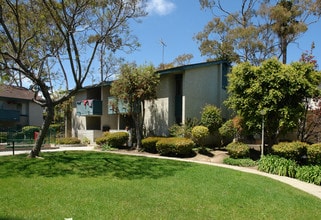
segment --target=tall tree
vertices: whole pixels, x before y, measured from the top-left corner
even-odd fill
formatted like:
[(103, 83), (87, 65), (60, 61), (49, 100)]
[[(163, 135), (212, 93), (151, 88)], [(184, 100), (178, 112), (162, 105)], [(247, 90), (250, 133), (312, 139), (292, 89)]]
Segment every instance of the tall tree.
[[(143, 10), (144, 2), (140, 0), (123, 0), (105, 1), (83, 0), (66, 1), (60, 0), (38, 0), (20, 1), (0, 0), (0, 69), (10, 74), (19, 73), (31, 81), (34, 90), (41, 92), (44, 100), (33, 100), (46, 109), (46, 116), (40, 134), (35, 146), (30, 153), (30, 157), (38, 156), (44, 139), (54, 115), (54, 107), (73, 96), (82, 86), (91, 70), (99, 45), (108, 42), (108, 50), (117, 50), (130, 43), (128, 20), (137, 18), (146, 14)], [(67, 92), (63, 96), (56, 99), (52, 96), (50, 86), (58, 82)], [(46, 64), (54, 65), (54, 68), (44, 68)], [(104, 7), (105, 13), (96, 13)]]
[[(299, 62), (288, 65), (282, 63), (275, 59), (269, 59), (260, 66), (254, 66), (249, 63), (243, 63), (234, 67), (229, 75), (229, 82), (228, 91), (229, 97), (226, 103), (239, 115), (243, 118), (245, 124), (250, 132), (260, 132), (260, 128), (263, 117), (265, 117), (265, 129), (269, 147), (277, 142), (279, 134), (290, 131), (297, 127), (300, 118), (305, 111), (305, 107), (303, 101), (305, 97), (317, 97), (320, 93), (319, 87), (321, 80), (321, 72), (317, 71), (314, 66), (308, 63)], [(262, 116), (261, 111), (265, 111), (266, 115)]]
[(146, 66), (138, 66), (138, 67), (134, 64), (126, 64), (121, 67), (121, 72), (117, 80), (114, 81), (111, 86), (111, 94), (124, 103), (128, 103), (129, 109), (128, 113), (132, 118), (135, 124), (137, 147), (138, 150), (141, 146), (141, 142), (143, 135), (143, 126), (145, 111), (145, 101), (153, 100), (157, 98), (156, 95), (156, 90), (159, 83), (159, 75), (155, 74), (154, 67), (150, 65)]
[[(305, 0), (301, 1), (297, 0), (242, 0), (238, 11), (233, 12), (225, 8), (223, 2), (219, 0), (199, 0), (202, 8), (212, 10), (214, 17), (205, 27), (203, 31), (198, 33), (194, 38), (199, 42), (201, 54), (210, 57), (210, 59), (221, 59), (228, 60), (232, 62), (249, 62), (255, 65), (259, 65), (263, 60), (275, 56), (282, 57), (284, 63), (286, 63), (286, 58), (287, 48), (289, 44), (294, 42), (306, 31), (309, 24), (318, 20), (320, 15), (320, 7), (318, 4), (319, 0)], [(280, 39), (276, 43), (275, 39)]]

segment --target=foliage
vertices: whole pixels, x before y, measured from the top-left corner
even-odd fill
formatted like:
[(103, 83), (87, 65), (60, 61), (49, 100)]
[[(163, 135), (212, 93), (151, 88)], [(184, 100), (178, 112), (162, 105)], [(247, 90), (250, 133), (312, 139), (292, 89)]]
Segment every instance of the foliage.
[(266, 136), (270, 147), (277, 142), (278, 135), (292, 130), (297, 127), (298, 121), (305, 110), (302, 100), (306, 97), (316, 97), (321, 92), (318, 88), (321, 78), (321, 73), (315, 70), (312, 65), (300, 62), (294, 63), (287, 65), (281, 63), (275, 59), (271, 59), (262, 63), (262, 66), (253, 66), (248, 63), (243, 63), (234, 67), (228, 76), (229, 80), (228, 92), (229, 96), (226, 103), (229, 107), (236, 111), (237, 114), (241, 116), (247, 129), (251, 132), (261, 132), (262, 117), (261, 112), (265, 112), (264, 118), (266, 122), (265, 125)]
[(240, 142), (232, 142), (226, 146), (226, 149), (231, 158), (237, 159), (238, 158), (244, 158), (249, 157), (250, 153), (250, 150), (248, 145)]
[(296, 171), (296, 174), (295, 178), (296, 178), (303, 181), (310, 183), (316, 184), (317, 185), (321, 185), (321, 166), (301, 166), (303, 167), (298, 167)]
[(128, 140), (129, 136), (130, 135), (126, 132), (105, 132), (102, 137), (96, 138), (95, 143), (101, 146), (106, 144), (107, 145), (113, 148), (123, 148), (126, 144)]
[(200, 124), (198, 119), (196, 118), (188, 118), (183, 125), (181, 125), (175, 124), (170, 127), (169, 130), (170, 135), (174, 137), (180, 137), (191, 138), (192, 134), (191, 133), (192, 128), (199, 125)]
[(247, 158), (240, 159), (228, 158), (230, 157), (223, 159), (223, 163), (226, 164), (235, 166), (248, 167), (253, 167), (257, 165), (257, 163), (251, 159)]
[(294, 142), (282, 142), (278, 144), (272, 146), (272, 154), (277, 155), (284, 158), (293, 160), (300, 163), (302, 160), (303, 156), (306, 156), (308, 144), (301, 142), (298, 141)]
[(294, 178), (296, 174), (296, 170), (298, 166), (294, 160), (286, 159), (278, 156), (272, 155), (267, 155), (269, 156), (264, 156), (259, 160), (258, 165), (258, 170), (265, 172), (282, 176), (286, 176)]
[[(19, 77), (21, 82), (26, 78), (25, 82), (31, 82), (30, 88), (36, 91), (34, 101), (46, 109), (45, 120), (35, 146), (30, 153), (30, 157), (38, 156), (42, 145), (51, 123), (54, 119), (55, 107), (74, 96), (82, 87), (88, 76), (92, 71), (92, 67), (99, 47), (105, 46), (105, 52), (115, 52), (120, 49), (135, 48), (138, 40), (132, 36), (128, 23), (132, 19), (136, 19), (146, 14), (140, 1), (90, 1), (78, 0), (76, 1), (1, 1), (0, 8), (0, 70), (10, 74), (10, 78), (14, 80)], [(54, 85), (67, 93), (58, 98), (53, 96)], [(38, 91), (42, 93), (43, 99), (37, 99)], [(71, 83), (73, 87), (69, 88)]]
[(191, 155), (192, 151), (192, 150), (195, 146), (195, 144), (191, 139), (175, 137), (170, 137), (172, 138), (164, 138), (160, 140), (156, 143), (156, 148), (160, 155), (171, 156), (176, 156), (183, 157)]
[[(232, 11), (224, 4), (228, 1), (214, 0), (199, 0), (202, 8), (212, 10), (214, 17), (206, 25), (203, 30), (194, 37), (199, 44), (201, 55), (207, 56), (212, 60), (226, 60), (232, 62), (249, 62), (254, 65), (258, 65), (263, 61), (274, 56), (281, 57), (281, 55), (287, 52), (287, 46), (291, 43), (295, 42), (298, 38), (306, 29), (313, 19), (318, 20), (320, 13), (320, 2), (312, 0), (298, 1), (289, 1), (285, 0), (277, 1), (263, 1), (243, 0), (235, 3), (236, 11)], [(279, 40), (277, 43), (275, 39)]]
[(56, 141), (57, 144), (64, 145), (80, 144), (81, 142), (82, 141), (75, 137), (66, 137), (64, 138), (58, 138)]
[(219, 129), (219, 134), (221, 135), (223, 144), (224, 146), (232, 141), (234, 137), (236, 137), (237, 130), (234, 126), (233, 120), (231, 119), (229, 120), (228, 120), (224, 123), (222, 125)]
[(217, 131), (221, 127), (222, 123), (222, 121), (221, 110), (215, 106), (213, 105), (207, 105), (202, 109), (201, 116), (201, 122), (200, 120), (201, 125), (202, 125), (208, 128), (210, 133), (212, 134)]
[(40, 127), (38, 126), (24, 126), (22, 129), (22, 131), (26, 137), (28, 139), (32, 139), (34, 138), (34, 134), (35, 132), (39, 132), (40, 131)]
[(192, 130), (192, 140), (199, 146), (204, 147), (204, 140), (210, 133), (209, 134), (209, 129), (207, 127), (203, 126), (195, 126)]
[(316, 143), (318, 144), (315, 144), (307, 146), (307, 159), (309, 164), (321, 165), (321, 143)]
[(156, 89), (159, 83), (159, 75), (155, 73), (153, 65), (143, 65), (138, 67), (134, 64), (126, 64), (121, 67), (120, 74), (117, 79), (117, 80), (112, 83), (110, 93), (114, 96), (119, 100), (125, 103), (128, 103), (128, 114), (132, 117), (135, 124), (135, 129), (137, 144), (137, 148), (141, 148), (141, 142), (143, 129), (144, 113), (144, 105), (145, 101), (150, 100), (156, 99)]
[(146, 151), (147, 152), (153, 153), (157, 153), (156, 144), (159, 140), (163, 139), (165, 137), (148, 137), (143, 139), (142, 140), (142, 150)]

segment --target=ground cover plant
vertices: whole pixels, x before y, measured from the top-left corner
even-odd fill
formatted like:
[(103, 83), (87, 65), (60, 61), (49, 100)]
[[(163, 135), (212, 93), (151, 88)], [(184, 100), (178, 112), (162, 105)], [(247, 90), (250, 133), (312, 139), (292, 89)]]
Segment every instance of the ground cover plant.
[(105, 152), (67, 152), (43, 153), (43, 159), (27, 159), (26, 155), (6, 156), (0, 157), (0, 219), (62, 219), (66, 218), (81, 219), (285, 219), (321, 219), (321, 200), (308, 194), (284, 184), (265, 177), (223, 168), (171, 160), (119, 155)]

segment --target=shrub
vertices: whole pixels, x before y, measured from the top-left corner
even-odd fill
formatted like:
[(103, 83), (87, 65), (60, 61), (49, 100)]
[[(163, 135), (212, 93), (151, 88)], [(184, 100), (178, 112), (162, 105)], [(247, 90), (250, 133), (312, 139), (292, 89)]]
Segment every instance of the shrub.
[(306, 149), (308, 145), (308, 144), (302, 142), (296, 141), (298, 142), (282, 142), (276, 145), (273, 145), (272, 148), (272, 154), (277, 155), (284, 158), (294, 160), (298, 162), (302, 161), (302, 157), (306, 155)]
[(34, 132), (38, 132), (40, 131), (40, 127), (36, 126), (26, 126), (22, 128), (22, 132), (23, 132), (27, 139), (34, 139)]
[(297, 179), (310, 183), (312, 183), (317, 185), (321, 185), (321, 166), (303, 166), (297, 168), (296, 177)]
[(222, 121), (221, 113), (220, 109), (213, 105), (206, 105), (203, 109), (201, 113), (201, 125), (202, 125), (208, 128), (210, 133), (212, 134), (217, 131), (218, 131), (219, 127), (221, 127)]
[(163, 138), (164, 137), (148, 137), (142, 140), (142, 149), (147, 152), (153, 153), (157, 153), (156, 144), (157, 142)]
[(231, 142), (236, 135), (237, 131), (237, 130), (234, 126), (233, 120), (231, 119), (227, 121), (223, 124), (222, 125), (219, 129), (219, 133), (225, 141), (226, 140), (228, 141), (226, 142)]
[(64, 138), (58, 138), (57, 140), (57, 144), (65, 145), (70, 144), (80, 144), (81, 142), (78, 138), (74, 137), (68, 137)]
[(156, 148), (160, 155), (173, 156), (183, 156), (181, 157), (187, 156), (191, 154), (193, 148), (195, 147), (195, 143), (190, 139), (184, 138), (173, 137), (171, 138), (164, 138), (160, 140), (156, 143)]
[(318, 144), (314, 144), (307, 147), (307, 159), (309, 164), (320, 165), (321, 165), (321, 145), (319, 142)]
[(294, 160), (292, 160), (284, 158), (274, 155), (268, 155), (270, 156), (265, 156), (260, 159), (258, 163), (258, 170), (265, 172), (274, 174), (282, 176), (295, 177), (296, 173), (296, 170), (298, 166)]
[(194, 119), (188, 118), (187, 118), (185, 122), (185, 124), (181, 125), (176, 124), (172, 125), (169, 129), (170, 136), (175, 137), (180, 137), (191, 138), (191, 132), (192, 128), (200, 124), (197, 118), (192, 118)]
[(245, 158), (250, 156), (250, 150), (248, 145), (240, 142), (232, 142), (226, 146), (226, 149), (231, 158), (236, 158), (234, 159), (241, 158)]
[(257, 163), (251, 159), (247, 158), (241, 159), (228, 158), (225, 158), (223, 161), (224, 164), (232, 165), (234, 166), (249, 167), (253, 167), (257, 165)]
[(112, 132), (114, 133), (105, 132), (102, 137), (98, 138), (95, 140), (96, 144), (101, 145), (99, 146), (106, 144), (110, 146), (111, 147), (121, 148), (127, 143), (129, 136), (130, 135), (126, 132)]
[(53, 131), (57, 132), (57, 133), (61, 132), (62, 128), (61, 130), (62, 126), (62, 124), (51, 124), (50, 126), (50, 130)]
[(204, 140), (209, 134), (209, 129), (207, 127), (203, 126), (195, 126), (192, 130), (192, 138), (195, 143), (199, 146), (204, 146)]

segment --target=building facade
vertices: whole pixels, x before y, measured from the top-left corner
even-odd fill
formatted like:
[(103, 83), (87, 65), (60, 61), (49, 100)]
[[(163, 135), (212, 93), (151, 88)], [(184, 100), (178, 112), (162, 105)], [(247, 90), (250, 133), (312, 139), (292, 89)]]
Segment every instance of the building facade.
[(42, 107), (32, 101), (34, 97), (34, 92), (30, 90), (20, 87), (11, 86), (5, 85), (0, 85), (0, 128), (3, 130), (12, 129), (19, 130), (23, 127), (28, 125), (37, 126), (41, 126), (43, 121), (43, 112)]
[[(151, 135), (164, 136), (168, 135), (168, 128), (175, 124), (184, 124), (186, 120), (194, 118), (200, 118), (202, 108), (207, 104), (211, 104), (220, 108), (224, 118), (229, 118), (229, 113), (223, 103), (227, 96), (226, 88), (227, 84), (227, 74), (229, 70), (229, 64), (222, 61), (215, 61), (181, 66), (169, 69), (158, 71), (157, 74), (160, 74), (160, 83), (157, 89), (157, 99), (153, 101), (149, 101), (145, 103), (145, 119), (144, 123), (146, 135)], [(86, 87), (76, 94), (72, 119), (72, 135), (81, 139), (85, 138), (93, 142), (96, 138), (101, 136), (103, 131), (108, 130), (124, 130), (126, 126), (131, 124), (130, 118), (126, 114), (126, 106), (118, 106), (120, 113), (113, 112), (113, 98), (110, 94), (110, 87), (112, 82), (105, 82), (101, 84)]]

